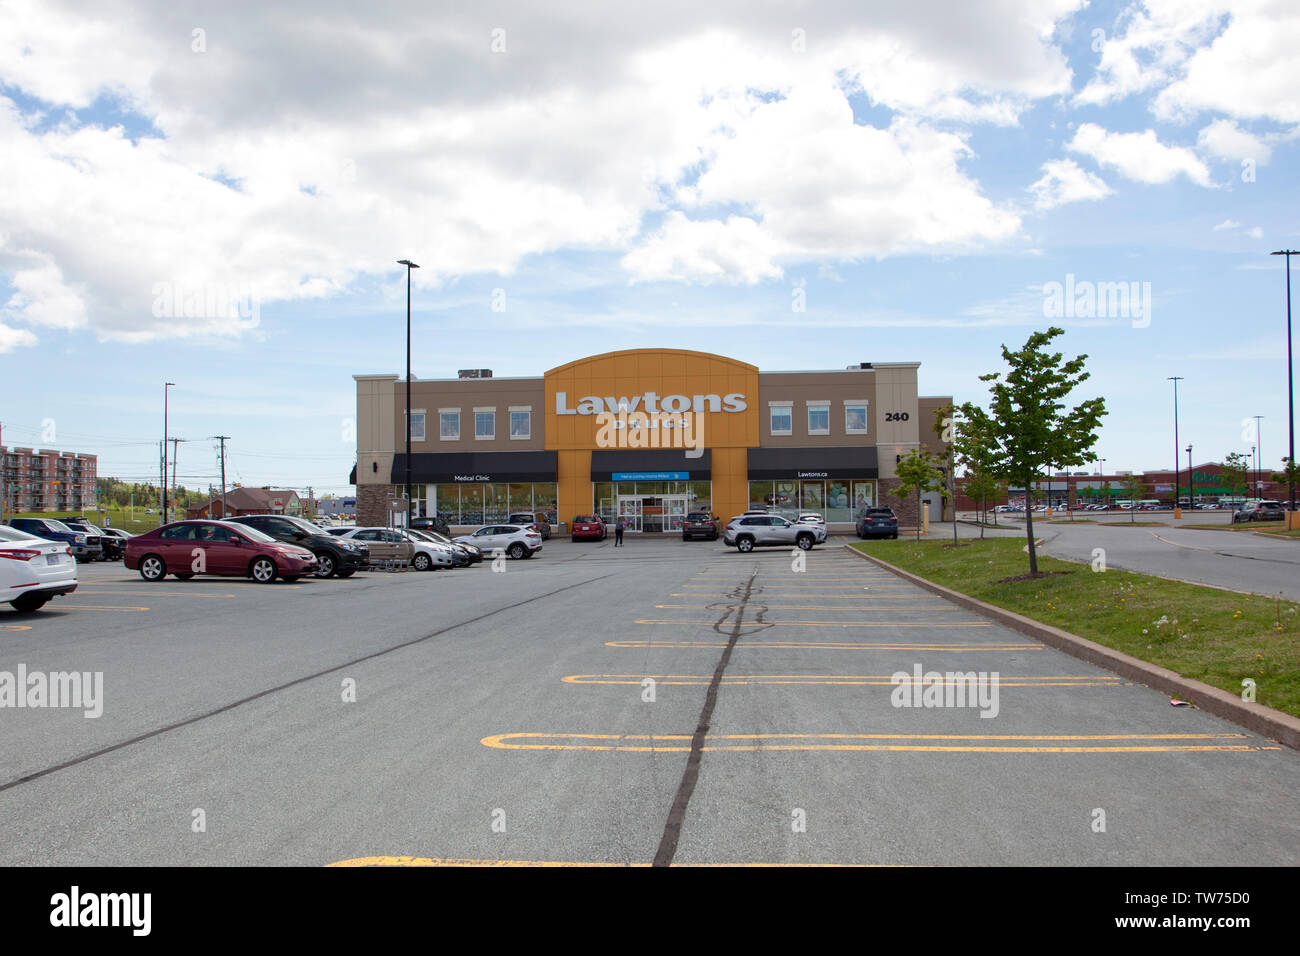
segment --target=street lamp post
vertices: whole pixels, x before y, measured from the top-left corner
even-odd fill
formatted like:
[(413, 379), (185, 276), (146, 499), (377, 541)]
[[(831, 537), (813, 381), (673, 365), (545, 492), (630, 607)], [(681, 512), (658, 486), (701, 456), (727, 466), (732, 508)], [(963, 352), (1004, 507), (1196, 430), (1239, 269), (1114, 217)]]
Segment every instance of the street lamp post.
[(1179, 466), (1178, 415), (1177, 382), (1184, 379), (1180, 376), (1171, 376), (1166, 378), (1174, 382), (1174, 405), (1175, 445), (1174, 498), (1174, 515), (1176, 519), (1181, 517), (1181, 510), (1178, 503), (1179, 483)]
[[(1285, 256), (1286, 268), (1287, 329), (1288, 387), (1289, 463), (1295, 463), (1294, 428), (1293, 374), (1291, 320), (1290, 255), (1300, 255), (1298, 250), (1283, 249), (1270, 254)], [(1287, 526), (1291, 527), (1295, 510), (1295, 481), (1288, 481), (1288, 508), (1289, 512)]]
[(162, 450), (162, 471), (160, 493), (160, 507), (159, 522), (160, 526), (167, 523), (168, 504), (167, 487), (167, 469), (166, 446), (168, 438), (168, 400), (169, 394), (168, 389), (176, 384), (171, 382), (166, 382), (164, 391), (165, 395), (164, 404), (164, 432)]
[(407, 267), (407, 310), (406, 333), (406, 425), (405, 462), (406, 528), (411, 528), (412, 510), (411, 408), (411, 360), (411, 270), (420, 267), (408, 259), (404, 259), (397, 262)]
[(1262, 481), (1262, 438), (1260, 422), (1264, 416), (1257, 415), (1252, 417), (1256, 420), (1256, 460), (1255, 464), (1256, 470), (1256, 479), (1255, 483), (1256, 495), (1258, 498)]
[(1189, 509), (1195, 511), (1194, 496), (1193, 490), (1194, 484), (1192, 456), (1193, 445), (1189, 444), (1186, 449), (1188, 455), (1189, 469)]

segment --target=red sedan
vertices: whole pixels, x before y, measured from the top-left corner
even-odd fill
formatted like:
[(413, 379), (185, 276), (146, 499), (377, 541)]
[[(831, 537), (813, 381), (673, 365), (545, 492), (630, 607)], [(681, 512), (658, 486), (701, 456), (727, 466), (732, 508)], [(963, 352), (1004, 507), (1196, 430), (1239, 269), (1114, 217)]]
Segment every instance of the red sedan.
[(138, 571), (146, 581), (160, 581), (169, 573), (182, 580), (189, 580), (197, 574), (250, 577), (258, 583), (271, 583), (279, 576), (289, 583), (316, 571), (318, 566), (316, 556), (307, 549), (279, 541), (251, 527), (223, 521), (188, 520), (170, 524), (131, 538), (126, 542), (125, 567)]
[(587, 539), (604, 540), (607, 536), (606, 526), (598, 515), (575, 516), (571, 525), (571, 540)]

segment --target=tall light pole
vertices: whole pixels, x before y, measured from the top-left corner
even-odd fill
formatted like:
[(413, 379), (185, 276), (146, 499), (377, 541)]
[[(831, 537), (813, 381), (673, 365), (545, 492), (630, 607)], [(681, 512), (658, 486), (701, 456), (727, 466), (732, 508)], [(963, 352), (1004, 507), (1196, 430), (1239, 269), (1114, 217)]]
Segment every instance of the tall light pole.
[(406, 334), (406, 423), (405, 462), (406, 528), (411, 528), (412, 494), (411, 410), (411, 292), (411, 270), (420, 267), (408, 259), (404, 259), (397, 262), (407, 267), (407, 311)]
[(1193, 475), (1192, 453), (1193, 447), (1190, 443), (1186, 449), (1188, 455), (1189, 467), (1189, 509), (1195, 510), (1193, 495), (1194, 480)]
[[(1291, 325), (1290, 255), (1300, 255), (1300, 251), (1287, 249), (1273, 252), (1270, 254), (1285, 256), (1286, 270), (1288, 379), (1289, 465), (1295, 464), (1295, 454), (1294, 439), (1295, 435), (1294, 418)], [(1295, 512), (1295, 481), (1289, 481), (1288, 496), (1289, 512)], [(1288, 516), (1288, 529), (1293, 519)]]
[(1175, 439), (1174, 506), (1175, 518), (1181, 517), (1178, 501), (1179, 483), (1179, 464), (1178, 413), (1177, 382), (1184, 379), (1180, 376), (1171, 376), (1166, 378), (1174, 382), (1174, 409)]
[(1257, 415), (1252, 417), (1256, 420), (1256, 434), (1257, 438), (1256, 445), (1256, 492), (1258, 497), (1259, 487), (1262, 482), (1262, 438), (1260, 422), (1264, 416)]
[(164, 431), (162, 448), (163, 452), (162, 463), (162, 471), (160, 493), (160, 509), (159, 522), (160, 526), (167, 523), (168, 502), (167, 491), (167, 467), (166, 444), (168, 437), (168, 410), (169, 388), (174, 387), (175, 383), (166, 382), (164, 391), (165, 395), (164, 402)]

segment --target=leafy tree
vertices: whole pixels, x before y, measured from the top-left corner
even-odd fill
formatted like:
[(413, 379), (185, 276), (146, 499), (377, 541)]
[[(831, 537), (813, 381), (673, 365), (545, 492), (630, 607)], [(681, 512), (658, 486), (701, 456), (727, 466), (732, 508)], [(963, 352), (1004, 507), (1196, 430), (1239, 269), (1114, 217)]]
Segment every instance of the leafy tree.
[[(1002, 345), (1002, 358), (1011, 368), (1005, 375), (995, 372), (980, 376), (981, 381), (989, 382), (991, 397), (988, 419), (992, 439), (999, 451), (994, 474), (1028, 490), (1043, 469), (1087, 464), (1089, 452), (1096, 443), (1099, 424), (1106, 412), (1104, 398), (1091, 398), (1068, 410), (1063, 400), (1091, 374), (1085, 371), (1086, 354), (1064, 362), (1061, 352), (1049, 353), (1046, 347), (1065, 330), (1054, 326), (1044, 332), (1034, 332), (1020, 349), (1014, 352)], [(1036, 550), (1034, 540), (1032, 510), (1026, 509), (1026, 527), (1031, 576), (1038, 573)]]
[[(984, 517), (988, 510), (988, 503), (997, 501), (1005, 487), (992, 475), (975, 471), (968, 471), (966, 475), (963, 490), (970, 498), (980, 500), (980, 537), (984, 538)], [(996, 524), (996, 510), (993, 517)]]
[(1129, 511), (1131, 523), (1134, 522), (1138, 503), (1145, 491), (1145, 485), (1140, 477), (1131, 474), (1123, 477), (1119, 483), (1120, 489), (1131, 503)]
[(917, 538), (919, 542), (921, 532), (921, 497), (923, 493), (936, 491), (946, 498), (950, 492), (944, 487), (944, 476), (939, 464), (941, 460), (932, 455), (927, 449), (914, 450), (903, 456), (896, 467), (896, 476), (901, 482), (893, 494), (902, 500), (915, 493), (917, 501)]
[(1222, 484), (1227, 487), (1232, 495), (1244, 494), (1247, 489), (1248, 477), (1250, 466), (1247, 456), (1237, 451), (1226, 456), (1225, 460), (1220, 466), (1220, 479)]
[(1276, 472), (1271, 475), (1271, 480), (1287, 486), (1287, 508), (1291, 508), (1291, 495), (1293, 495), (1293, 486), (1300, 483), (1300, 467), (1288, 457), (1283, 456), (1284, 468), (1282, 472)]
[[(997, 483), (997, 468), (1001, 452), (994, 426), (986, 412), (975, 404), (968, 402), (957, 408), (950, 406), (946, 409), (951, 423), (949, 440), (954, 466), (961, 465), (969, 479), (974, 480), (979, 493), (995, 498), (998, 494)], [(983, 502), (988, 499), (982, 499), (981, 516), (981, 537), (983, 537)], [(954, 523), (954, 536), (957, 529)]]

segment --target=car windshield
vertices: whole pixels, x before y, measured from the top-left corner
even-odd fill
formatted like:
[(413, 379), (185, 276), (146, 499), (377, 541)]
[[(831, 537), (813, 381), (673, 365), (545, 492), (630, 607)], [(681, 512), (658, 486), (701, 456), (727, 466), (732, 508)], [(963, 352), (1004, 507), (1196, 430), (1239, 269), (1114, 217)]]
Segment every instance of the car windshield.
[(687, 515), (687, 520), (711, 520), (710, 514), (704, 513), (691, 513)]
[(304, 532), (315, 535), (320, 534), (322, 529), (318, 526), (314, 525), (307, 521), (298, 517), (285, 515), (287, 516), (279, 516)]
[(226, 526), (252, 541), (262, 543), (278, 543), (276, 539), (253, 527), (239, 523)]
[(50, 531), (65, 533), (74, 533), (73, 529), (61, 521), (54, 519), (45, 519), (45, 523)]

